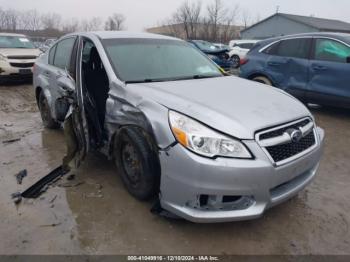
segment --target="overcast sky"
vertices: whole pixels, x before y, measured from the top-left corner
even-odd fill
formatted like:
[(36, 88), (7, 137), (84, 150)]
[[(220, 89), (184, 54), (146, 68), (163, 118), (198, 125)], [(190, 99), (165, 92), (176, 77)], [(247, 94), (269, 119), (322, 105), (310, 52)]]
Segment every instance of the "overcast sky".
[[(141, 31), (145, 28), (155, 26), (161, 21), (170, 16), (183, 1), (181, 0), (0, 0), (0, 8), (12, 8), (20, 10), (36, 9), (41, 12), (56, 12), (60, 14), (65, 18), (87, 18), (97, 16), (104, 18), (113, 13), (123, 13), (127, 18), (126, 25), (129, 31)], [(243, 0), (239, 1), (233, 0), (222, 0), (228, 5), (232, 5), (239, 4), (241, 8), (249, 11), (254, 20), (258, 16), (264, 18), (276, 12), (276, 6), (279, 6), (280, 12), (304, 15), (312, 15), (320, 17), (343, 20), (350, 22), (350, 0)], [(213, 1), (211, 0), (202, 0), (203, 5)]]

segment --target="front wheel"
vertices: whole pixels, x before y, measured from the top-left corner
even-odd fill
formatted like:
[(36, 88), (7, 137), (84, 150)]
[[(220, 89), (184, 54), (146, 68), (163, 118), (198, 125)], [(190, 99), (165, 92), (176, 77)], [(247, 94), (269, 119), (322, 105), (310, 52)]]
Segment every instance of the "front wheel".
[(46, 128), (53, 129), (57, 129), (61, 127), (60, 123), (54, 120), (51, 114), (51, 111), (47, 100), (43, 92), (40, 92), (39, 97), (38, 105), (43, 123)]
[(152, 143), (150, 138), (138, 128), (129, 127), (121, 130), (116, 139), (114, 149), (114, 159), (118, 172), (121, 176), (123, 182), (130, 194), (140, 200), (148, 200), (157, 194), (159, 190), (160, 176), (160, 166), (156, 147)]

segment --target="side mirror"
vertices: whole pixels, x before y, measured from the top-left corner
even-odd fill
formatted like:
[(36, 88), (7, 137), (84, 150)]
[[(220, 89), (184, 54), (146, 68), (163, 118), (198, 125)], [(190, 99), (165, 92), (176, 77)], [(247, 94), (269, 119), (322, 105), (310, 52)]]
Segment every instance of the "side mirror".
[(350, 63), (350, 56), (346, 58), (346, 62), (349, 63)]

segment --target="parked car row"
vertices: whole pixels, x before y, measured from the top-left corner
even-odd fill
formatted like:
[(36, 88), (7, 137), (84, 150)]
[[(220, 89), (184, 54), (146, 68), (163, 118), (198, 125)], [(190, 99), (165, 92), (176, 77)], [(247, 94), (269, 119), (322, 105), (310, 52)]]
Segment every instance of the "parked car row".
[(209, 42), (201, 40), (190, 40), (188, 42), (197, 48), (204, 53), (212, 60), (223, 69), (226, 71), (229, 71), (234, 67), (233, 62), (230, 58), (229, 53), (228, 55), (229, 50), (227, 49), (222, 49)]
[(309, 34), (302, 34), (282, 37), (265, 40), (256, 44), (241, 63), (240, 76), (244, 78), (256, 81), (282, 89), (306, 103), (314, 103), (323, 105), (350, 108), (350, 35), (338, 33), (313, 33)]

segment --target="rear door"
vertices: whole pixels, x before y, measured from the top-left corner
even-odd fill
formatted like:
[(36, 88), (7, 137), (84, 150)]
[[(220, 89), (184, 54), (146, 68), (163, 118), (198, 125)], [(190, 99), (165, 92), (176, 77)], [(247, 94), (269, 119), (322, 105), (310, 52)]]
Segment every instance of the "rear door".
[(271, 79), (276, 86), (301, 99), (304, 99), (308, 77), (308, 71), (309, 61), (312, 39), (310, 38), (295, 38), (293, 39), (289, 39), (283, 40), (273, 46), (268, 51), (270, 55), (267, 60), (265, 69), (267, 73), (271, 78)]
[(43, 69), (43, 73), (49, 84), (49, 87), (52, 99), (51, 102), (52, 102), (51, 106), (54, 110), (54, 114), (57, 119), (58, 120), (62, 121), (62, 114), (58, 111), (59, 107), (57, 103), (65, 96), (66, 92), (59, 84), (59, 82), (71, 82), (70, 85), (74, 86), (75, 84), (69, 74), (73, 75), (75, 73), (71, 65), (72, 65), (71, 61), (73, 54), (74, 45), (76, 41), (76, 36), (67, 38), (60, 41), (50, 49), (49, 54), (48, 60), (48, 64), (44, 70)]
[(349, 61), (350, 53), (350, 46), (334, 39), (322, 38), (315, 38), (313, 42), (313, 54), (310, 66), (310, 80), (308, 86), (307, 98), (309, 102), (345, 107), (350, 107), (350, 65)]
[(74, 46), (77, 38), (75, 36), (73, 37), (65, 38), (57, 43), (56, 48), (53, 64), (55, 68), (51, 73), (51, 77), (53, 80), (54, 87), (57, 91), (58, 95), (59, 98), (64, 96), (66, 91), (62, 89), (57, 83), (59, 78), (66, 78), (70, 79), (69, 74), (71, 70), (71, 61), (73, 56), (74, 58), (73, 52)]

